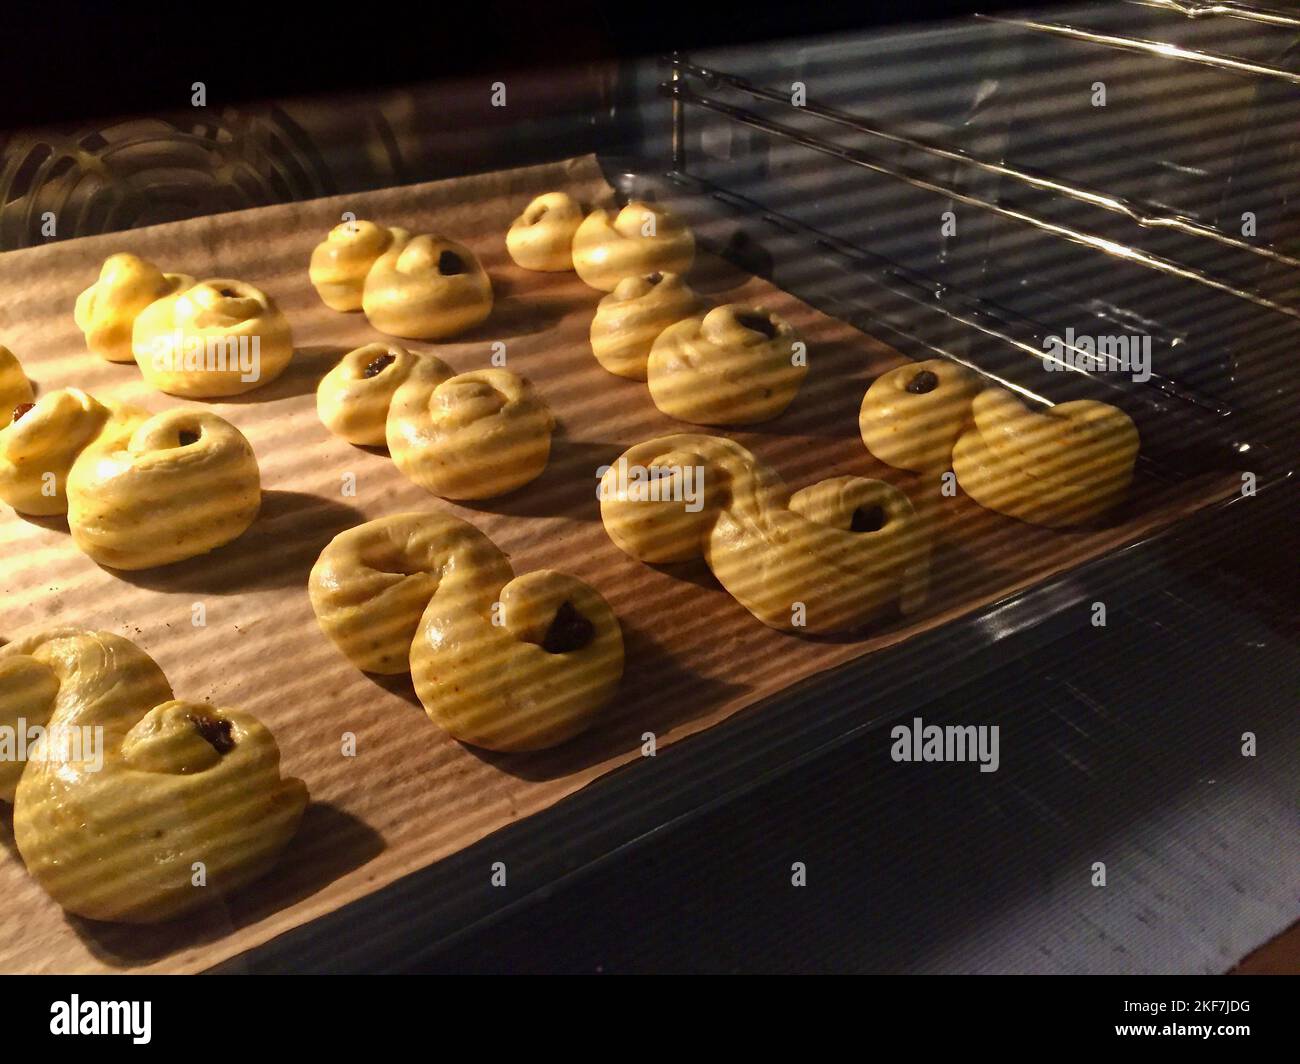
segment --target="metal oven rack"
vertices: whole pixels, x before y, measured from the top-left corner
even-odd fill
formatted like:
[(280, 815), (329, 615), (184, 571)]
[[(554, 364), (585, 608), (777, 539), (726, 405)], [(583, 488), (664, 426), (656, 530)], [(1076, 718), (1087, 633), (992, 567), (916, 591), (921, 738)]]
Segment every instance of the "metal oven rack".
[[(648, 138), (649, 150), (667, 157), (667, 181), (679, 201), (698, 193), (751, 224), (720, 249), (733, 256), (765, 241), (752, 233), (754, 220), (849, 264), (861, 285), (820, 276), (773, 279), (815, 302), (914, 353), (954, 358), (1041, 403), (1092, 395), (1122, 405), (1139, 421), (1151, 467), (1163, 476), (1194, 458), (1231, 462), (1271, 460), (1264, 423), (1296, 392), (1284, 369), (1300, 335), (1300, 256), (1277, 216), (1297, 190), (1289, 177), (1256, 210), (1274, 224), (1265, 236), (1241, 236), (1229, 227), (1226, 208), (1213, 220), (1169, 200), (1071, 177), (1068, 152), (1059, 153), (1062, 166), (1018, 161), (1015, 125), (1022, 100), (997, 101), (1019, 77), (1035, 92), (1042, 77), (1042, 54), (1022, 51), (1025, 36), (1122, 53), (1128, 62), (1114, 74), (1115, 90), (1152, 75), (1148, 64), (1189, 64), (1210, 74), (1280, 86), (1288, 113), (1300, 113), (1300, 73), (1279, 65), (1117, 32), (1115, 13), (1086, 10), (1052, 19), (985, 17), (965, 27), (930, 58), (936, 65), (956, 51), (983, 55), (981, 74), (1011, 83), (972, 105), (970, 118), (947, 140), (915, 128), (924, 123), (876, 118), (861, 99), (874, 90), (926, 95), (924, 81), (892, 83), (884, 76), (855, 94), (852, 75), (821, 67), (814, 53), (772, 56), (757, 78), (678, 53), (661, 60), (668, 73), (653, 87), (672, 107), (669, 140)], [(1140, 387), (1113, 374), (1043, 373), (1046, 336), (1099, 321), (1104, 332), (1149, 331), (1157, 347), (1152, 377)], [(894, 254), (900, 243), (913, 247), (933, 238), (871, 230), (845, 237), (853, 216), (890, 210), (914, 218), (922, 201), (930, 205), (929, 229), (938, 234), (940, 209), (973, 218), (977, 235), (932, 248), (929, 264)], [(1266, 25), (1284, 62), (1300, 17), (1240, 5), (1138, 0), (1119, 7), (1166, 19), (1228, 19), (1251, 30), (1249, 43), (1258, 47), (1258, 25)], [(1224, 179), (1232, 184), (1260, 155), (1244, 142)], [(1271, 121), (1277, 108), (1255, 92), (1250, 102)], [(758, 255), (758, 266), (782, 272), (782, 257)], [(849, 104), (827, 103), (817, 96), (822, 85)], [(625, 174), (625, 184), (652, 195), (645, 181)], [(1088, 86), (1056, 84), (1055, 94), (1085, 92)], [(1019, 280), (990, 277), (1001, 249), (1003, 272)], [(859, 305), (855, 311), (840, 297), (856, 286)], [(853, 173), (875, 184), (855, 192)], [(795, 259), (806, 275), (808, 256)]]

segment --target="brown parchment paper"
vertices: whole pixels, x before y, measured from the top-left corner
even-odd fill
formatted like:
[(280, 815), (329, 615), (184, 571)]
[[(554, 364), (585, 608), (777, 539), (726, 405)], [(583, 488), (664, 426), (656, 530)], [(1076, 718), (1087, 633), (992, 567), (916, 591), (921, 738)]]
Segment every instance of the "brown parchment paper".
[[(563, 188), (589, 204), (611, 198), (592, 157), (556, 164), (215, 216), (0, 255), (0, 334), (42, 391), (70, 385), (159, 411), (182, 403), (146, 387), (135, 365), (111, 365), (88, 353), (73, 320), (73, 302), (109, 254), (128, 249), (173, 272), (247, 279), (277, 298), (293, 325), (298, 354), (283, 378), (242, 398), (206, 404), (244, 431), (258, 454), (265, 489), (262, 514), (245, 536), (212, 555), (158, 570), (119, 574), (101, 569), (73, 548), (64, 521), (0, 513), (0, 637), (59, 623), (111, 630), (132, 638), (163, 666), (178, 696), (243, 707), (265, 720), (279, 740), (285, 772), (304, 778), (314, 799), (299, 834), (275, 870), (260, 883), (186, 922), (154, 928), (113, 927), (66, 916), (27, 876), (14, 844), (8, 808), (0, 822), (0, 971), (199, 971), (423, 867), (559, 800), (621, 763), (636, 759), (646, 730), (664, 744), (686, 737), (813, 674), (984, 605), (1016, 589), (1150, 532), (1232, 490), (1220, 476), (1174, 488), (1140, 480), (1128, 505), (1104, 528), (1066, 534), (1036, 529), (999, 517), (874, 461), (857, 436), (856, 411), (869, 380), (901, 359), (888, 347), (705, 255), (690, 279), (715, 301), (758, 300), (790, 319), (808, 341), (810, 374), (793, 407), (776, 422), (732, 435), (778, 469), (793, 487), (848, 473), (891, 480), (935, 508), (938, 533), (931, 605), (920, 619), (888, 622), (858, 638), (812, 641), (767, 630), (721, 589), (701, 563), (661, 570), (639, 565), (611, 545), (599, 521), (596, 470), (637, 440), (692, 429), (657, 412), (644, 385), (605, 374), (590, 353), (587, 336), (599, 294), (568, 274), (533, 274), (513, 266), (504, 248), (504, 230), (535, 193)], [(622, 619), (628, 663), (620, 698), (590, 733), (559, 749), (538, 755), (498, 756), (463, 748), (426, 720), (406, 678), (376, 681), (355, 670), (318, 631), (306, 593), (308, 569), (333, 534), (366, 519), (417, 509), (447, 509), (473, 522), (510, 554), (516, 573), (547, 566), (570, 572), (601, 590)], [(315, 415), (315, 384), (345, 351), (379, 337), (360, 314), (337, 314), (321, 304), (306, 276), (311, 249), (346, 211), (385, 224), (441, 233), (472, 245), (493, 277), (498, 302), (488, 323), (454, 343), (427, 346), (459, 370), (488, 366), (494, 341), (506, 343), (508, 367), (535, 381), (562, 423), (549, 467), (540, 479), (506, 498), (462, 507), (431, 497), (402, 477), (383, 451), (354, 448), (326, 432)], [(355, 734), (356, 756), (342, 756), (344, 733)], [(356, 497), (342, 495), (345, 473), (355, 473)], [(198, 602), (206, 609), (206, 627), (191, 624)]]

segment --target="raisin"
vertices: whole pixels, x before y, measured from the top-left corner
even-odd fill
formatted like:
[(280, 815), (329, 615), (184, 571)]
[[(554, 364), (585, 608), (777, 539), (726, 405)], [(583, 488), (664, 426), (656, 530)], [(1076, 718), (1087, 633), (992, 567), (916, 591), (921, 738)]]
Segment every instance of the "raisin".
[(558, 654), (578, 650), (590, 643), (594, 637), (595, 631), (593, 623), (577, 611), (571, 602), (565, 601), (558, 609), (543, 639), (542, 648), (549, 653)]
[(883, 508), (878, 506), (860, 507), (854, 510), (849, 530), (856, 533), (875, 532), (883, 528), (886, 522), (886, 516)]
[(645, 279), (650, 285), (658, 285), (663, 279), (663, 274), (657, 271), (646, 276)]
[(223, 755), (234, 749), (233, 726), (232, 722), (226, 719), (197, 714), (190, 714), (186, 717), (194, 726), (201, 737), (219, 753)]
[(928, 370), (923, 370), (916, 374), (908, 383), (905, 390), (913, 394), (924, 394), (935, 390), (939, 384), (939, 380), (936, 374)]
[(368, 379), (375, 377), (379, 374), (396, 360), (395, 356), (386, 353), (377, 357), (367, 364), (363, 376)]

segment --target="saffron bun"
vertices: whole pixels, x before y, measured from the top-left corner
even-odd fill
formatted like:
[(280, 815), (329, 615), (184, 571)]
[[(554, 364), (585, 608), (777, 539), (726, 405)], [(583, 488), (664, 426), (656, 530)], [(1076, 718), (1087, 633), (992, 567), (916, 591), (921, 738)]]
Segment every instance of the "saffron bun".
[(953, 447), (959, 436), (970, 423), (972, 400), (985, 385), (975, 373), (945, 358), (900, 366), (877, 377), (866, 392), (859, 412), (859, 428), (864, 443), (871, 454), (887, 465), (916, 472), (943, 471), (950, 467)]
[(25, 413), (28, 406), (34, 402), (34, 391), (18, 360), (8, 348), (0, 344), (0, 429), (7, 427), (14, 419), (15, 413)]
[(286, 369), (293, 355), (293, 339), (288, 321), (271, 298), (255, 286), (238, 280), (215, 278), (189, 285), (148, 305), (135, 319), (132, 344), (135, 358), (147, 383), (161, 391), (186, 398), (216, 398), (241, 394), (270, 383)]
[[(666, 563), (702, 556), (723, 587), (762, 623), (779, 630), (803, 634), (828, 634), (856, 630), (896, 606), (906, 615), (922, 606), (928, 594), (930, 544), (925, 525), (904, 493), (885, 482), (854, 477), (834, 477), (791, 494), (778, 473), (732, 439), (703, 435), (681, 434), (646, 441), (630, 448), (604, 473), (600, 485), (601, 520), (612, 541), (629, 556), (647, 563)], [(701, 489), (693, 501), (688, 477)], [(646, 478), (631, 475), (633, 471), (649, 471)]]
[(654, 205), (633, 201), (612, 217), (610, 210), (593, 210), (582, 222), (573, 236), (572, 251), (573, 266), (581, 280), (593, 288), (610, 292), (626, 277), (644, 276), (657, 272), (685, 275), (693, 263), (695, 250), (694, 236), (687, 225), (667, 210)]
[(383, 253), (366, 275), (362, 306), (371, 325), (381, 332), (404, 338), (428, 340), (444, 339), (462, 333), (487, 319), (493, 306), (493, 293), (490, 279), (474, 253), (464, 245), (433, 235), (420, 235)]
[(536, 197), (512, 223), (506, 235), (507, 249), (513, 261), (524, 269), (543, 272), (563, 272), (573, 270), (572, 246), (574, 235), (584, 219), (581, 207), (564, 192), (551, 192)]
[(203, 410), (177, 409), (150, 417), (134, 425), (129, 437), (107, 432), (90, 443), (75, 462), (67, 479), (68, 521), (74, 544), (98, 564), (122, 570), (137, 570), (161, 566), (205, 554), (235, 539), (247, 529), (261, 508), (260, 472), (252, 447), (238, 429), (215, 414)]
[(334, 434), (356, 445), (383, 446), (386, 442), (386, 425), (392, 400), (397, 390), (410, 377), (418, 362), (429, 360), (436, 364), (434, 376), (451, 377), (454, 371), (433, 356), (411, 352), (399, 345), (376, 342), (350, 351), (322, 380), (317, 391), (317, 410), (322, 423)]
[(392, 248), (402, 246), (411, 237), (407, 231), (399, 228), (386, 228), (364, 219), (342, 222), (333, 228), (324, 240), (313, 249), (309, 269), (309, 278), (324, 303), (333, 310), (347, 312), (362, 310), (364, 285), (368, 273), (380, 256)]
[[(295, 833), (309, 799), (301, 780), (281, 777), (279, 749), (271, 732), (250, 714), (205, 703), (178, 701), (160, 667), (136, 645), (112, 633), (65, 628), (42, 632), (0, 648), (0, 719), (44, 717), (47, 733), (22, 770), (13, 795), (14, 840), (31, 876), (67, 911), (92, 920), (142, 924), (173, 920), (227, 895), (268, 872)], [(202, 863), (204, 884), (195, 886), (195, 868)], [(98, 745), (80, 736), (99, 735)]]
[(456, 500), (485, 499), (505, 494), (537, 478), (548, 463), (554, 419), (547, 405), (528, 381), (505, 369), (485, 369), (447, 377), (447, 367), (436, 359), (420, 360), (393, 397), (385, 427), (389, 452), (402, 474), (436, 496)]
[(359, 669), (390, 674), (411, 670), (417, 695), (430, 719), (458, 740), (498, 752), (535, 750), (557, 745), (587, 728), (616, 692), (623, 671), (624, 649), (619, 620), (599, 593), (575, 578), (545, 569), (516, 577), (505, 555), (475, 527), (444, 513), (408, 513), (371, 521), (341, 533), (325, 548), (310, 575), (309, 594), (321, 629)]
[(792, 403), (807, 372), (806, 359), (796, 362), (800, 340), (794, 329), (781, 317), (759, 308), (733, 304), (713, 308), (705, 316), (687, 319), (665, 329), (653, 343), (646, 366), (651, 396), (659, 410), (677, 419), (703, 425), (734, 425), (758, 423), (777, 417)]
[(115, 406), (101, 402), (80, 389), (70, 388), (46, 393), (29, 409), (0, 432), (0, 499), (20, 513), (39, 516), (63, 515), (68, 509), (66, 487), (71, 469), (83, 450), (103, 433), (113, 440), (124, 439), (147, 414), (135, 408)]
[(984, 390), (972, 403), (973, 425), (958, 438), (951, 459), (959, 486), (981, 506), (1035, 525), (1065, 527), (1093, 520), (1122, 501), (1131, 483), (1140, 440), (1137, 428), (1126, 414), (1111, 405), (1089, 400), (1061, 403), (1043, 412), (1034, 411), (1004, 388)]
[(130, 253), (117, 253), (104, 261), (97, 281), (82, 292), (75, 303), (74, 319), (85, 336), (87, 347), (91, 352), (111, 362), (128, 363), (134, 361), (132, 338), (135, 319), (152, 302), (194, 284), (194, 278), (179, 274), (165, 274), (150, 262)]
[(616, 375), (642, 381), (647, 380), (647, 364), (652, 344), (666, 328), (698, 313), (701, 308), (701, 300), (677, 273), (655, 273), (644, 276), (627, 277), (620, 281), (613, 291), (600, 300), (590, 329), (590, 340), (594, 356), (603, 368)]

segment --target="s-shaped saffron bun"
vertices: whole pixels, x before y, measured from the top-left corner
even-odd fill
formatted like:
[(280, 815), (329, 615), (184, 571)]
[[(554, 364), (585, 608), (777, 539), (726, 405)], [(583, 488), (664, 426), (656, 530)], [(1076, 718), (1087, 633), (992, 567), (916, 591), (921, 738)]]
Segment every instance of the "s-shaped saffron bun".
[(516, 577), (505, 555), (475, 527), (444, 513), (409, 513), (372, 521), (340, 533), (323, 551), (309, 578), (310, 599), (323, 632), (362, 670), (392, 674), (411, 670), (417, 695), (430, 718), (458, 740), (499, 752), (535, 750), (560, 744), (587, 727), (615, 695), (623, 671), (624, 651), (619, 620), (599, 593), (575, 578), (545, 569)]
[(582, 208), (564, 192), (553, 192), (537, 196), (510, 226), (506, 236), (507, 250), (516, 264), (525, 269), (544, 272), (560, 272), (573, 270), (572, 246), (574, 235), (583, 220)]
[(652, 345), (664, 329), (696, 314), (701, 309), (701, 300), (676, 273), (652, 273), (644, 277), (637, 276), (623, 279), (613, 291), (600, 300), (589, 332), (593, 354), (604, 369), (617, 375), (643, 381), (647, 379), (647, 363)]
[(5, 428), (15, 419), (15, 415), (21, 416), (34, 401), (33, 389), (18, 360), (8, 348), (0, 344), (0, 429)]
[(288, 321), (271, 298), (253, 285), (233, 279), (208, 279), (153, 302), (136, 317), (132, 344), (135, 358), (147, 383), (165, 393), (188, 398), (214, 398), (242, 394), (273, 381), (286, 369), (293, 355), (293, 339)]
[(665, 209), (640, 202), (630, 202), (612, 220), (610, 211), (599, 209), (592, 212), (583, 221), (574, 235), (572, 250), (573, 265), (581, 280), (593, 288), (610, 292), (626, 277), (644, 276), (657, 272), (684, 275), (693, 264), (695, 247), (693, 234), (687, 225)]
[(109, 361), (125, 363), (133, 361), (132, 338), (135, 319), (150, 304), (156, 300), (193, 285), (194, 278), (179, 274), (164, 274), (151, 263), (130, 253), (119, 253), (111, 256), (104, 262), (98, 280), (80, 294), (75, 304), (74, 317), (77, 325), (84, 332), (88, 350)]
[(654, 402), (662, 412), (680, 420), (707, 425), (735, 425), (762, 422), (778, 416), (791, 404), (807, 372), (806, 353), (796, 332), (783, 318), (758, 308), (732, 304), (715, 308), (702, 317), (688, 319), (664, 330), (653, 343), (647, 365), (649, 388)]
[(324, 303), (333, 310), (347, 312), (362, 309), (364, 284), (368, 273), (380, 256), (392, 248), (402, 246), (411, 237), (407, 231), (399, 228), (386, 228), (364, 220), (345, 221), (334, 227), (323, 241), (313, 250), (309, 268), (309, 278)]
[(88, 445), (74, 464), (67, 482), (69, 527), (75, 544), (98, 564), (122, 570), (146, 569), (205, 554), (233, 540), (249, 527), (259, 511), (261, 498), (259, 469), (253, 450), (244, 436), (230, 423), (210, 412), (188, 409), (167, 411), (136, 424), (128, 439), (105, 433)]
[(984, 385), (976, 374), (944, 358), (906, 364), (877, 377), (865, 394), (859, 414), (860, 433), (867, 448), (877, 459), (891, 466), (916, 472), (943, 471), (950, 467), (953, 447), (958, 437), (970, 422), (972, 400)]
[(1029, 523), (1051, 527), (1064, 527), (1089, 521), (1119, 503), (1129, 489), (1140, 444), (1138, 431), (1130, 418), (1116, 407), (1090, 400), (1065, 402), (1042, 412), (1033, 411), (1011, 393), (1001, 388), (983, 391), (972, 403), (973, 426), (959, 437), (951, 458), (959, 486), (982, 506)]
[(764, 625), (798, 634), (824, 634), (856, 630), (896, 605), (906, 615), (921, 607), (928, 593), (930, 544), (925, 525), (904, 493), (885, 482), (854, 477), (831, 478), (791, 494), (777, 472), (735, 441), (722, 437), (682, 434), (646, 441), (629, 449), (603, 474), (599, 489), (602, 521), (611, 541), (632, 558), (652, 564), (702, 557), (724, 588)]
[(383, 446), (386, 442), (386, 425), (392, 401), (397, 389), (410, 377), (418, 362), (429, 360), (436, 364), (433, 375), (445, 379), (454, 372), (434, 356), (410, 352), (397, 344), (371, 343), (350, 352), (322, 379), (317, 391), (317, 409), (321, 421), (331, 432), (353, 444), (365, 446)]
[[(66, 628), (42, 632), (0, 648), (0, 720), (31, 712), (46, 722), (37, 757), (29, 757), (12, 796), (15, 843), (31, 876), (66, 911), (94, 920), (141, 924), (172, 920), (219, 899), (267, 873), (297, 830), (309, 797), (303, 781), (280, 776), (280, 751), (272, 733), (252, 715), (202, 702), (177, 701), (160, 667), (136, 645), (112, 633)], [(202, 885), (195, 885), (194, 870), (200, 861), (206, 875)]]
[(487, 369), (446, 377), (446, 366), (434, 359), (419, 361), (406, 382), (399, 387), (392, 401), (385, 431), (389, 452), (402, 474), (436, 496), (455, 500), (484, 499), (503, 495), (537, 478), (549, 460), (551, 436), (555, 421), (547, 405), (528, 381), (504, 369)]
[(102, 434), (115, 441), (124, 440), (147, 415), (144, 411), (102, 403), (80, 389), (70, 388), (47, 393), (0, 432), (0, 499), (20, 513), (45, 516), (63, 514), (69, 509), (66, 488), (69, 473), (82, 451)]
[(490, 278), (473, 252), (464, 245), (433, 235), (420, 235), (382, 254), (366, 276), (362, 306), (371, 325), (380, 331), (403, 338), (430, 340), (449, 338), (487, 320), (494, 302)]

